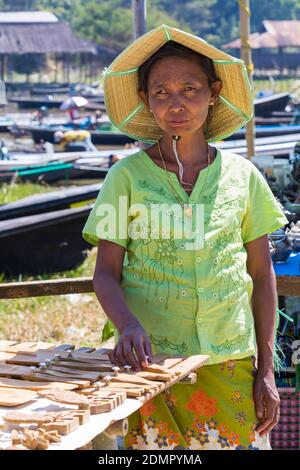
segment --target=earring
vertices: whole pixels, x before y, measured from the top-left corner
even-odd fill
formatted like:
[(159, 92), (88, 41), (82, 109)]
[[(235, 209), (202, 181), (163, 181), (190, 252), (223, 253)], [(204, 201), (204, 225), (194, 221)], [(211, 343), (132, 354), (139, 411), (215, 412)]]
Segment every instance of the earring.
[(152, 113), (153, 112), (152, 109), (149, 108), (149, 111)]

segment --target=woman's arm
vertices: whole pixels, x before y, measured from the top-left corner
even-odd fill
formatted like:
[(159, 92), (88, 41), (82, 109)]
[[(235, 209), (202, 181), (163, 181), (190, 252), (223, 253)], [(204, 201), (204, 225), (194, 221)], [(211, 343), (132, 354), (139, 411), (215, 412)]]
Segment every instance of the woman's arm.
[(268, 236), (265, 235), (244, 245), (247, 252), (247, 270), (253, 280), (252, 309), (254, 318), (256, 335), (258, 358), (258, 370), (254, 386), (254, 398), (257, 414), (260, 424), (257, 430), (262, 436), (270, 432), (272, 428), (276, 425), (279, 419), (279, 396), (276, 387), (274, 375), (274, 347), (275, 313), (277, 304), (276, 279), (271, 259), (268, 241)]
[(152, 363), (152, 355), (150, 342), (144, 330), (136, 318), (127, 306), (120, 283), (125, 252), (124, 248), (117, 244), (106, 240), (99, 240), (96, 264), (93, 279), (94, 290), (100, 303), (106, 314), (119, 331), (120, 336), (119, 341), (110, 357), (114, 364), (121, 366), (129, 364), (136, 370), (140, 370), (148, 364), (147, 357)]

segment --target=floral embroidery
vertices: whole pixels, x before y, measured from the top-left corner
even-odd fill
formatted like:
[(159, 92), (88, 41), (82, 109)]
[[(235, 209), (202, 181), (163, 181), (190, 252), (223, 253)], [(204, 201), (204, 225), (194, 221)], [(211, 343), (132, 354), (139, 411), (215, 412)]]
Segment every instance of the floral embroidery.
[(156, 420), (155, 420), (150, 417), (150, 418), (146, 420), (146, 424), (149, 428), (153, 428), (153, 430), (156, 426)]
[(208, 421), (207, 424), (209, 429), (216, 429), (217, 424), (218, 424), (216, 420), (212, 419)]
[(154, 186), (151, 184), (150, 184), (145, 180), (139, 180), (138, 183), (139, 186), (144, 189), (146, 188), (153, 192), (157, 194), (165, 197), (171, 201), (176, 203), (177, 202), (178, 202), (176, 198), (165, 191), (166, 190), (162, 187), (159, 188)]
[(217, 441), (219, 445), (220, 443), (221, 448), (224, 449), (226, 447), (230, 447), (230, 443), (228, 441), (227, 437), (219, 435)]
[(217, 427), (217, 431), (218, 430), (220, 435), (225, 436), (227, 436), (229, 432), (228, 425), (227, 427), (224, 423), (220, 423)]
[(165, 434), (168, 432), (168, 426), (167, 424), (163, 422), (159, 422), (157, 426), (157, 429), (160, 435)]
[(180, 443), (180, 438), (179, 434), (172, 432), (174, 431), (169, 431), (167, 435), (167, 438), (170, 445), (174, 444), (178, 445), (179, 441)]
[[(213, 270), (218, 286), (218, 300), (221, 301), (225, 298), (227, 298), (227, 307), (229, 312), (231, 308), (230, 303), (232, 296), (235, 301), (238, 301), (240, 293), (237, 288), (240, 288), (244, 286), (243, 271), (245, 270), (244, 261), (242, 261), (240, 257), (237, 257), (230, 247), (232, 242), (236, 238), (236, 234), (239, 229), (234, 223), (231, 231), (226, 234), (224, 229), (220, 231), (214, 243), (215, 251), (217, 255), (213, 260)], [(227, 269), (219, 269), (223, 266), (227, 266)]]
[(234, 404), (240, 403), (244, 402), (242, 401), (244, 400), (240, 391), (236, 390), (233, 394), (231, 400)]
[(176, 406), (177, 400), (175, 396), (176, 395), (173, 395), (170, 389), (165, 390), (167, 391), (162, 392), (163, 395), (165, 399), (166, 403), (168, 407), (172, 414), (174, 411)]
[(167, 436), (162, 436), (158, 434), (157, 438), (154, 441), (154, 443), (157, 443), (159, 448), (166, 447), (168, 447), (168, 440)]
[(206, 443), (209, 443), (209, 438), (208, 434), (202, 433), (197, 437), (197, 441), (198, 439), (200, 443), (203, 447)]
[[(145, 450), (171, 450), (178, 449), (201, 450), (250, 450), (271, 449), (266, 436), (260, 437), (256, 431), (256, 415), (252, 396), (253, 388), (253, 381), (250, 374), (245, 375), (245, 371), (249, 372), (252, 368), (251, 357), (240, 360), (231, 360), (218, 364), (200, 369), (198, 378), (195, 384), (188, 386), (178, 384), (163, 392), (151, 400), (148, 409), (143, 405), (143, 415), (139, 413), (136, 419), (130, 425), (132, 430), (125, 439), (126, 448)], [(141, 422), (142, 429), (136, 424)], [(235, 381), (231, 380), (234, 375)]]
[(206, 430), (206, 422), (204, 421), (203, 421), (198, 420), (194, 421), (191, 427), (193, 428), (191, 429), (198, 433), (201, 432), (205, 432)]
[(233, 378), (235, 374), (236, 365), (236, 361), (234, 360), (229, 360), (220, 364), (220, 366), (219, 366), (221, 371), (226, 371), (228, 376), (228, 378)]
[(244, 426), (245, 425), (247, 421), (247, 417), (246, 413), (241, 411), (241, 412), (236, 413), (235, 417), (237, 421), (238, 421), (241, 426)]
[(161, 339), (151, 334), (150, 333), (149, 338), (150, 340), (153, 345), (160, 348), (162, 350), (170, 349), (171, 351), (175, 351), (179, 354), (183, 354), (187, 352), (189, 348), (188, 347), (184, 342), (181, 345), (172, 343), (166, 338)]
[[(154, 252), (154, 258), (150, 258), (148, 275), (149, 277), (147, 297), (146, 301), (148, 304), (150, 296), (150, 287), (153, 281), (155, 282), (156, 286), (154, 293), (155, 297), (159, 295), (158, 292), (161, 287), (167, 294), (165, 297), (165, 308), (167, 310), (170, 293), (170, 280), (176, 284), (177, 288), (177, 293), (176, 298), (179, 299), (179, 291), (180, 285), (179, 280), (183, 273), (184, 272), (183, 263), (178, 263), (177, 246), (174, 240), (157, 239), (152, 241), (156, 244)], [(156, 272), (157, 267), (160, 275), (163, 275), (159, 283)], [(171, 276), (165, 274), (171, 270)]]
[(234, 445), (238, 446), (240, 445), (239, 438), (240, 436), (236, 434), (233, 432), (231, 432), (228, 436), (228, 441), (232, 447)]
[(236, 345), (240, 345), (244, 342), (249, 339), (252, 333), (252, 328), (249, 328), (244, 335), (238, 335), (235, 339), (231, 340), (227, 340), (222, 343), (219, 345), (214, 345), (212, 344), (210, 345), (212, 350), (215, 354), (219, 354), (223, 351), (225, 350), (229, 351), (230, 350)]
[(216, 406), (217, 400), (214, 398), (207, 396), (204, 391), (200, 390), (191, 395), (190, 399), (187, 404), (186, 408), (194, 413), (198, 416), (204, 416), (211, 417), (217, 414), (218, 410)]
[(142, 406), (139, 411), (141, 415), (147, 417), (145, 416), (150, 416), (155, 412), (156, 408), (152, 400), (150, 400)]

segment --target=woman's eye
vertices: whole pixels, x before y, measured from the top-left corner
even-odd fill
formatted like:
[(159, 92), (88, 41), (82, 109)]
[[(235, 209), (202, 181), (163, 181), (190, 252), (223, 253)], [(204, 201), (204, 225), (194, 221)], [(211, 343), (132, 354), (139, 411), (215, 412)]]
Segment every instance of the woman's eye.
[(195, 88), (191, 87), (186, 87), (185, 90), (190, 91), (195, 90)]

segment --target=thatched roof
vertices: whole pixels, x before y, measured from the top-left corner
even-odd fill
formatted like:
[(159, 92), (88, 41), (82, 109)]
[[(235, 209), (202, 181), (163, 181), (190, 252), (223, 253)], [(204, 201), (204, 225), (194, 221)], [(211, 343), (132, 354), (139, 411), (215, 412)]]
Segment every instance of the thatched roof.
[(84, 40), (74, 35), (68, 23), (58, 20), (55, 15), (46, 12), (28, 12), (32, 15), (32, 22), (29, 22), (27, 12), (17, 12), (22, 14), (15, 16), (15, 13), (9, 13), (0, 12), (0, 54), (50, 53), (88, 53), (97, 54), (96, 46), (89, 41)]
[[(266, 30), (264, 33), (255, 33), (250, 35), (249, 40), (252, 49), (287, 47), (300, 47), (300, 21), (296, 20), (286, 21), (272, 21), (266, 20), (262, 22)], [(227, 49), (234, 48), (241, 48), (241, 43), (240, 38), (223, 45), (223, 48)]]

